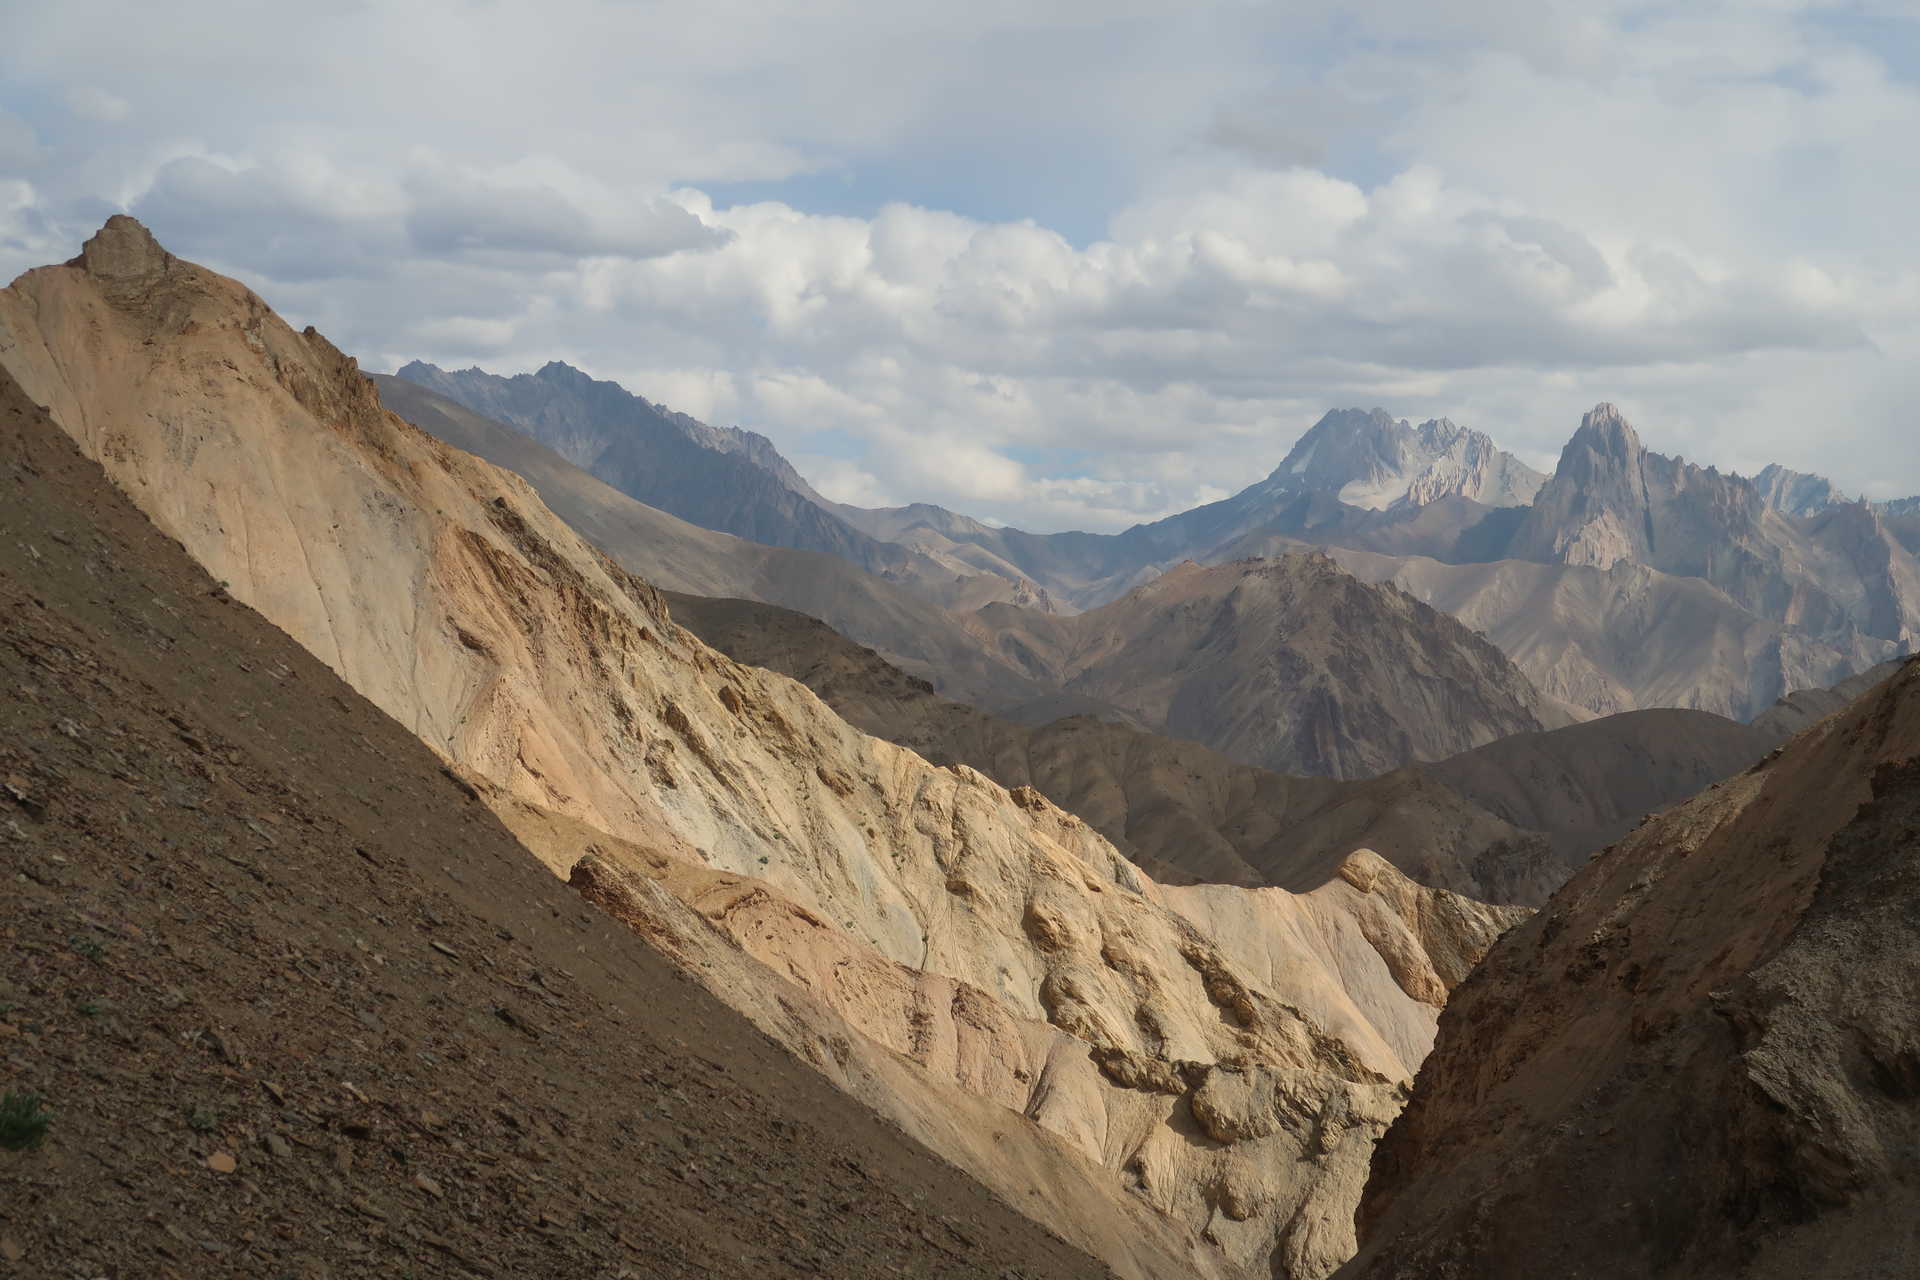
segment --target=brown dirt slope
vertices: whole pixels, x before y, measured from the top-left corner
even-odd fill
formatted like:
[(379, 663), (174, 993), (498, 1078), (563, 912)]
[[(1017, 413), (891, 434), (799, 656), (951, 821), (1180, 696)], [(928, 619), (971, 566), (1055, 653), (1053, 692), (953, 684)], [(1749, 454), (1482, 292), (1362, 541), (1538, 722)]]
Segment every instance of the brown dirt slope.
[(1894, 677), (1752, 769), (1644, 826), (1576, 876), (1532, 921), (1508, 934), (1453, 996), (1408, 1108), (1378, 1148), (1359, 1218), (1362, 1250), (1339, 1274), (1350, 1279), (1581, 1276), (1820, 1278), (1914, 1275), (1920, 1257), (1920, 1013), (1912, 995), (1920, 976), (1920, 662), (1909, 662)]
[(0, 1088), (44, 1094), (53, 1124), (40, 1150), (0, 1153), (0, 1273), (25, 1275), (1096, 1276), (1105, 1273), (833, 1089), (544, 871), (424, 745), (257, 614), (236, 603), (132, 507), (0, 371), (0, 865), (7, 889), (0, 950)]

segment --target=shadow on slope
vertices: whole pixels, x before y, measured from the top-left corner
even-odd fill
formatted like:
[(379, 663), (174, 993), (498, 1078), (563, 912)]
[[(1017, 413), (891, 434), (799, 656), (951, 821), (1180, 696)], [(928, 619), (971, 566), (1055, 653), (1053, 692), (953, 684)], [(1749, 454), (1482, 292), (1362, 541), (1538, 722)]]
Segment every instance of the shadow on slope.
[(8, 1088), (43, 1093), (54, 1118), (42, 1150), (0, 1154), (9, 1188), (0, 1241), (25, 1274), (348, 1273), (523, 1276), (792, 1274), (1101, 1276), (1105, 1273), (831, 1087), (546, 873), (424, 745), (274, 627), (234, 600), (144, 518), (0, 371), (0, 731), (0, 867), (9, 885), (0, 1009)]

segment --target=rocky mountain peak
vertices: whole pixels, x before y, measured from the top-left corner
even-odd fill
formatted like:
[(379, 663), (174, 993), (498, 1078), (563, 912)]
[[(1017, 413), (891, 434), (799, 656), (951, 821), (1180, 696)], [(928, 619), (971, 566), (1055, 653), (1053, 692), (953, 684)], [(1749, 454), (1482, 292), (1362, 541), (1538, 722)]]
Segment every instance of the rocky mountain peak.
[(113, 282), (149, 280), (165, 273), (176, 260), (156, 240), (144, 224), (129, 215), (117, 214), (109, 218), (100, 230), (84, 244), (80, 255), (67, 265), (79, 267), (98, 280)]
[(1563, 464), (1580, 453), (1625, 463), (1636, 458), (1646, 451), (1636, 432), (1616, 406), (1608, 402), (1601, 402), (1583, 416), (1581, 425), (1569, 442), (1563, 454)]
[(1298, 440), (1285, 459), (1256, 490), (1268, 493), (1318, 492), (1332, 494), (1345, 504), (1379, 511), (1398, 506), (1422, 506), (1455, 494), (1492, 506), (1521, 506), (1529, 502), (1545, 478), (1496, 447), (1490, 438), (1440, 417), (1415, 426), (1376, 407), (1372, 410), (1348, 409), (1329, 411)]
[(1753, 486), (1767, 504), (1787, 514), (1804, 517), (1814, 515), (1830, 507), (1852, 501), (1825, 477), (1796, 471), (1771, 463), (1752, 479)]
[(551, 360), (541, 367), (535, 374), (537, 378), (559, 385), (580, 388), (587, 388), (593, 385), (594, 379), (583, 371), (563, 361)]

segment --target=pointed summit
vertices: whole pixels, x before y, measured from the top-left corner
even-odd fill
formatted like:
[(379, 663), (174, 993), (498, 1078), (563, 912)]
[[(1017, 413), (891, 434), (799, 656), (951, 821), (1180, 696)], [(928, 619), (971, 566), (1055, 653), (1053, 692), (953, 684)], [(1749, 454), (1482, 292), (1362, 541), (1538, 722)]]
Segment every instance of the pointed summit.
[(1569, 442), (1566, 455), (1582, 447), (1607, 457), (1621, 461), (1630, 460), (1645, 451), (1640, 438), (1616, 406), (1609, 402), (1600, 402), (1583, 416), (1581, 426)]
[(1518, 558), (1608, 568), (1620, 561), (1647, 562), (1654, 544), (1652, 504), (1642, 466), (1648, 455), (1634, 430), (1613, 403), (1601, 402), (1584, 415), (1580, 426), (1567, 443), (1553, 475), (1540, 490), (1508, 553)]
[(174, 256), (162, 248), (145, 225), (127, 214), (116, 214), (109, 218), (100, 230), (84, 244), (80, 255), (66, 265), (79, 267), (98, 280), (117, 282), (138, 282), (152, 279), (164, 274), (175, 262)]

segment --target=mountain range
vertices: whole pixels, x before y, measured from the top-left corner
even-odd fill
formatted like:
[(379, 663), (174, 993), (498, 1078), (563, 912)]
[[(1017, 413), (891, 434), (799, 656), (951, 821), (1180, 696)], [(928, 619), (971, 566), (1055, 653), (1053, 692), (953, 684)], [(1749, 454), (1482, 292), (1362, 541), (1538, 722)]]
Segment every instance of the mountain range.
[[(1042, 1225), (1127, 1276), (1204, 1275), (1326, 1274), (1353, 1250), (1352, 1211), (1373, 1143), (1401, 1104), (1449, 989), (1519, 912), (1415, 884), (1370, 850), (1353, 849), (1312, 892), (1156, 884), (1089, 826), (1030, 788), (1006, 789), (966, 766), (941, 767), (848, 726), (800, 684), (726, 659), (674, 623), (665, 597), (559, 520), (524, 479), (447, 445), (385, 410), (372, 383), (316, 331), (294, 332), (244, 286), (172, 257), (134, 220), (116, 216), (70, 264), (31, 271), (0, 294), (0, 363), (33, 403), (231, 598), (257, 611), (413, 736), (545, 867), (796, 1056)], [(195, 843), (169, 854), (168, 874), (192, 875), (213, 849)], [(82, 1092), (68, 1066), (48, 1063), (49, 1089)], [(518, 1104), (565, 1112), (566, 1101), (541, 1087)], [(588, 935), (568, 970), (598, 962)], [(490, 1017), (527, 1027), (531, 1016), (511, 1007)]]
[(559, 364), (513, 378), (420, 365), (373, 379), (313, 328), (296, 333), (245, 285), (169, 255), (135, 219), (116, 215), (72, 258), (0, 289), (0, 513), (0, 858), (19, 893), (0, 976), (0, 1035), (9, 1073), (0, 1131), (30, 1212), (0, 1205), (0, 1260), (87, 1273), (373, 1271), (436, 1274), (773, 1274), (1208, 1277), (1891, 1274), (1912, 1256), (1914, 797), (1919, 747), (1909, 503), (1863, 504), (1779, 469), (1749, 480), (1650, 453), (1616, 410), (1596, 407), (1546, 477), (1454, 423), (1332, 412), (1263, 480), (1230, 499), (1114, 535), (1021, 533), (927, 506), (863, 511), (823, 499), (759, 436), (703, 425)]
[[(1115, 534), (1036, 534), (995, 526), (925, 504), (873, 511), (823, 501), (783, 463), (766, 463), (765, 481), (829, 514), (845, 529), (941, 566), (940, 574), (895, 569), (891, 581), (963, 618), (994, 604), (1062, 615), (1107, 604), (1189, 560), (1203, 565), (1320, 549), (1367, 582), (1390, 582), (1493, 639), (1546, 697), (1576, 716), (1676, 705), (1748, 720), (1796, 689), (1826, 686), (1912, 649), (1920, 611), (1919, 500), (1874, 504), (1846, 501), (1828, 481), (1772, 467), (1751, 480), (1653, 453), (1612, 405), (1586, 414), (1551, 476), (1540, 476), (1484, 436), (1439, 419), (1415, 426), (1377, 411), (1333, 410), (1307, 431), (1268, 477), (1225, 500)], [(634, 449), (639, 435), (556, 390), (518, 414), (565, 417), (568, 438), (616, 439)], [(452, 374), (415, 362), (402, 375), (485, 414), (509, 381), (473, 370)], [(524, 396), (569, 377), (551, 364), (537, 377), (511, 380)], [(856, 624), (841, 627), (864, 644), (881, 641)], [(807, 544), (832, 552), (849, 534)], [(777, 601), (824, 616), (804, 600)], [(626, 490), (644, 503), (652, 489)]]

